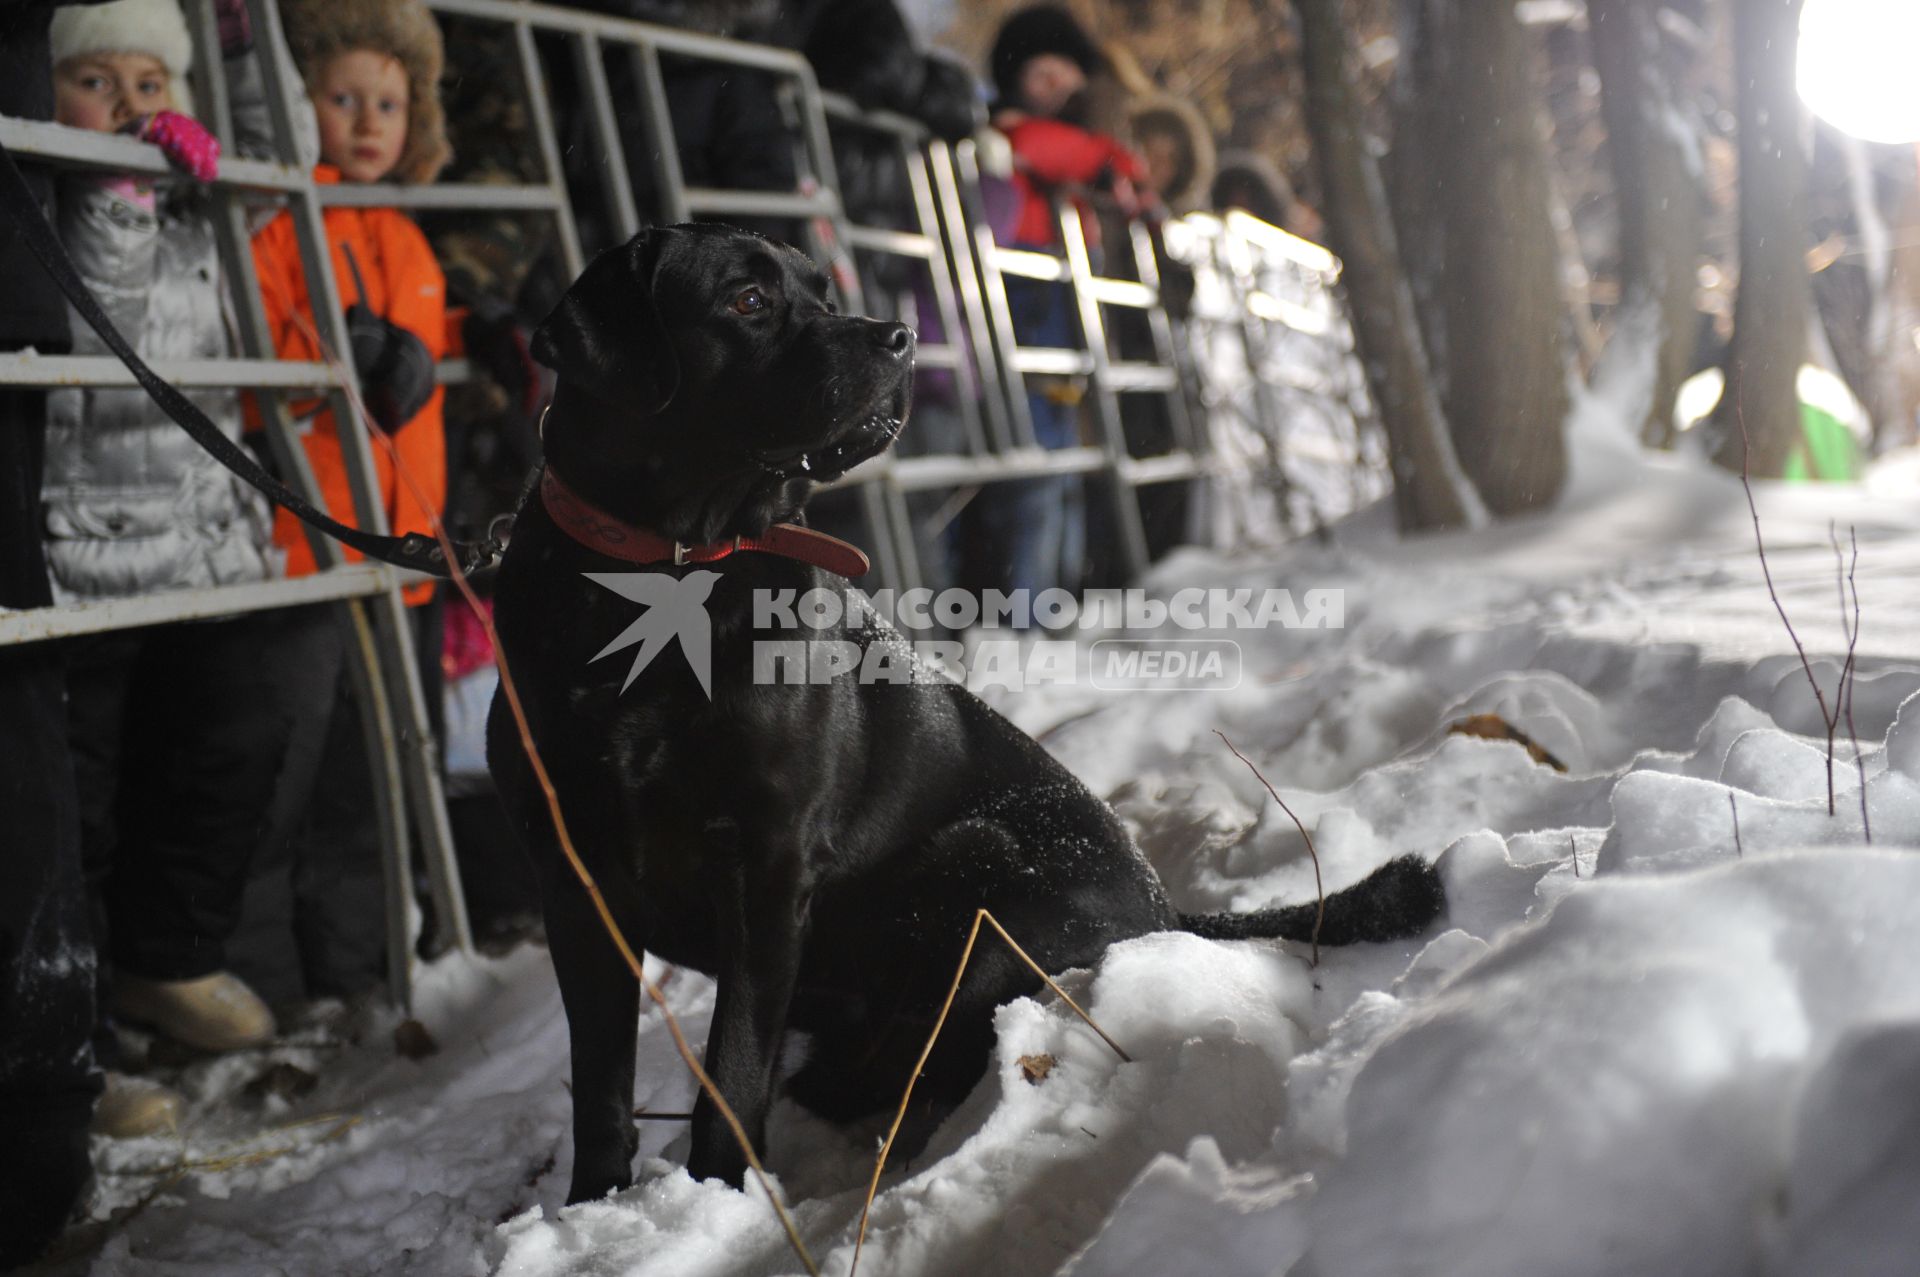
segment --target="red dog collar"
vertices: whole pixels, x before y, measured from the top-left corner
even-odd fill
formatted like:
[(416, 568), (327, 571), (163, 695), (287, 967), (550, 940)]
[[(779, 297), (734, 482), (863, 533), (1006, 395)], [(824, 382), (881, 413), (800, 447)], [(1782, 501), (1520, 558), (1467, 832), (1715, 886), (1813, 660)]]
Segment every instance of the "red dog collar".
[(772, 525), (762, 537), (737, 537), (729, 541), (694, 546), (675, 541), (602, 512), (568, 488), (549, 464), (543, 471), (540, 490), (544, 507), (560, 528), (580, 544), (607, 556), (642, 565), (669, 564), (680, 566), (715, 562), (742, 551), (769, 553), (812, 564), (844, 577), (857, 578), (870, 571), (870, 560), (858, 547), (824, 533), (786, 523)]

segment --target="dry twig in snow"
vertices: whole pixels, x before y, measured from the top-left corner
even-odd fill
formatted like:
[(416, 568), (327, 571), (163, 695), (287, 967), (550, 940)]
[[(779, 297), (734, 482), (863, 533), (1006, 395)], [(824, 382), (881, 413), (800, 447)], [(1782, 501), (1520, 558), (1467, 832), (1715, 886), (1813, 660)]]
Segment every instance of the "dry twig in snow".
[[(1864, 841), (1870, 845), (1872, 841), (1864, 760), (1853, 718), (1853, 699), (1858, 677), (1856, 650), (1860, 626), (1860, 609), (1855, 573), (1858, 556), (1857, 530), (1850, 524), (1851, 557), (1844, 564), (1844, 583), (1839, 590), (1842, 627), (1847, 639), (1846, 661), (1835, 707), (1836, 716), (1841, 712), (1842, 705), (1854, 754), (1858, 779)], [(1830, 521), (1830, 538), (1835, 552), (1837, 580), (1841, 569), (1842, 557), (1835, 524)], [(1852, 617), (1849, 625), (1848, 593), (1851, 597)]]
[(1233, 754), (1248, 767), (1302, 834), (1313, 865), (1316, 887), (1316, 915), (1311, 940), (1313, 966), (1317, 967), (1319, 959), (1319, 937), (1324, 920), (1325, 898), (1321, 868), (1312, 836), (1298, 817), (1279, 795), (1274, 787), (1255, 764), (1243, 754), (1223, 732), (1213, 729)]
[[(1756, 549), (1769, 595), (1795, 649), (1814, 696), (1827, 736), (1826, 764), (1828, 811), (1830, 816), (1836, 814), (1833, 768), (1834, 740), (1843, 708), (1850, 704), (1858, 630), (1857, 591), (1853, 624), (1849, 627), (1844, 591), (1842, 595), (1842, 625), (1848, 641), (1846, 655), (1831, 710), (1818, 683), (1804, 647), (1787, 615), (1774, 584), (1766, 554), (1749, 470), (1750, 442), (1743, 414), (1736, 405), (1736, 412), (1743, 443), (1741, 480), (1753, 525)], [(1865, 810), (1864, 764), (1858, 761), (1858, 744), (1855, 736), (1856, 760), (1861, 769), (1863, 818)], [(1838, 558), (1837, 533), (1830, 528)], [(1852, 573), (1849, 567), (1846, 580), (1851, 583)], [(1857, 537), (1854, 556), (1857, 562)]]

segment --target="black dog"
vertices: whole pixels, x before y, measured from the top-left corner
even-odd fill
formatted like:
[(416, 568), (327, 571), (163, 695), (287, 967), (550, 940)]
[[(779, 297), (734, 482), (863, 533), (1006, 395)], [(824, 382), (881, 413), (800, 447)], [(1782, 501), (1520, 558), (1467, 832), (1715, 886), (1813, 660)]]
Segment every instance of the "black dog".
[[(824, 274), (797, 252), (724, 227), (656, 229), (594, 260), (538, 332), (534, 351), (560, 375), (545, 431), (546, 472), (523, 506), (496, 586), (498, 628), (573, 839), (632, 945), (718, 977), (705, 1066), (758, 1147), (786, 1032), (809, 1032), (812, 1052), (788, 1085), (795, 1100), (835, 1120), (875, 1112), (900, 1092), (944, 996), (975, 909), (986, 906), (1047, 970), (1092, 965), (1113, 941), (1176, 927), (1214, 938), (1308, 936), (1312, 904), (1245, 915), (1181, 916), (1113, 813), (1028, 737), (959, 686), (945, 683), (767, 685), (753, 681), (754, 640), (795, 636), (753, 628), (752, 591), (842, 588), (845, 582), (808, 561), (734, 546), (733, 538), (788, 537), (803, 555), (841, 564), (830, 538), (769, 528), (799, 516), (814, 481), (835, 477), (889, 445), (907, 414), (914, 334), (903, 325), (834, 314)], [(493, 775), (537, 862), (553, 960), (570, 1023), (576, 1151), (570, 1202), (628, 1185), (637, 1139), (631, 1115), (638, 989), (558, 846), (546, 806), (503, 701), (496, 699), (488, 736)], [(651, 555), (659, 589), (700, 570), (711, 631), (711, 697), (686, 656), (668, 646), (630, 676), (628, 659), (595, 660), (643, 612), (584, 573), (631, 572)], [(981, 945), (923, 1081), (924, 1094), (957, 1102), (983, 1071), (992, 1043), (992, 1007), (1040, 985), (1002, 946)], [(1409, 857), (1328, 900), (1321, 939), (1335, 944), (1417, 934), (1442, 905), (1433, 870)], [(704, 1096), (694, 1113), (690, 1172), (740, 1183), (746, 1161)], [(822, 636), (896, 642), (870, 628)]]

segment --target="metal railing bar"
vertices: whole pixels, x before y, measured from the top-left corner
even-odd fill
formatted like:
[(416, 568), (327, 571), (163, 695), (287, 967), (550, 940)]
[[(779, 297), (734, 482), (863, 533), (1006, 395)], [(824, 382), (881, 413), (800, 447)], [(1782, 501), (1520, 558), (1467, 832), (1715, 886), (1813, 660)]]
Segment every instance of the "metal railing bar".
[(1259, 245), (1264, 250), (1326, 277), (1329, 283), (1337, 280), (1340, 270), (1340, 260), (1323, 247), (1301, 238), (1239, 210), (1231, 210), (1222, 221), (1227, 231)]
[(1197, 478), (1213, 472), (1213, 467), (1204, 460), (1189, 453), (1179, 452), (1148, 458), (1129, 458), (1121, 463), (1120, 470), (1126, 482), (1135, 486)]
[(641, 122), (647, 136), (660, 207), (652, 211), (663, 224), (673, 225), (691, 221), (692, 214), (671, 122), (670, 104), (657, 51), (652, 45), (638, 45), (631, 48), (632, 65), (643, 96)]
[[(235, 132), (224, 60), (220, 46), (217, 17), (212, 0), (188, 0), (183, 6), (196, 60), (189, 77), (201, 118), (220, 141), (225, 155), (235, 155)], [(269, 50), (258, 49), (253, 56), (269, 56)]]
[(301, 577), (92, 600), (23, 611), (0, 611), (0, 646), (37, 642), (134, 627), (207, 619), (301, 605), (367, 597), (385, 592), (397, 578), (415, 576), (381, 564), (356, 563)]
[(951, 370), (961, 369), (966, 366), (965, 350), (949, 344), (919, 345), (915, 353), (916, 364), (923, 367)]
[[(157, 146), (128, 137), (50, 123), (0, 116), (0, 143), (16, 156), (29, 157), (53, 166), (169, 177), (177, 173)], [(268, 192), (285, 192), (306, 188), (310, 179), (306, 173), (278, 163), (222, 156), (217, 179), (204, 185)]]
[(544, 30), (576, 35), (594, 35), (604, 42), (644, 45), (669, 54), (794, 75), (811, 72), (810, 66), (798, 52), (631, 20), (518, 0), (426, 0), (427, 6), (437, 12), (517, 24), (530, 23)]
[(1019, 348), (1013, 328), (1004, 277), (997, 264), (1000, 251), (985, 213), (976, 143), (968, 139), (952, 148), (956, 202), (966, 233), (970, 235), (992, 345), (996, 358), (1009, 425), (1010, 442), (1019, 447), (1036, 447), (1036, 438), (1022, 374), (1013, 364)]
[(938, 247), (929, 237), (921, 233), (853, 224), (848, 225), (848, 244), (857, 249), (928, 261), (934, 260), (938, 253)]
[(956, 486), (980, 485), (1034, 478), (1097, 472), (1106, 465), (1106, 457), (1100, 448), (1079, 446), (1052, 450), (1030, 449), (989, 457), (974, 458), (952, 457), (904, 458), (896, 464), (896, 477), (903, 487), (914, 490)]
[[(890, 478), (903, 490), (912, 491), (967, 486), (977, 486), (1042, 477), (1092, 473), (1107, 468), (1108, 462), (1104, 450), (1087, 445), (1060, 449), (1024, 449), (1004, 454), (974, 457), (952, 455), (899, 458), (892, 463)], [(878, 478), (877, 463), (869, 462), (830, 484), (822, 485), (822, 491), (849, 487)]]
[[(153, 360), (149, 365), (166, 380), (185, 388), (224, 388), (296, 390), (319, 390), (337, 385), (334, 369), (323, 363), (265, 358), (238, 357), (225, 359)], [(48, 356), (29, 351), (0, 353), (0, 385), (108, 387), (132, 387), (138, 385), (131, 372), (113, 356)], [(437, 381), (445, 385), (462, 384), (472, 379), (472, 366), (467, 359), (448, 359), (436, 364)]]
[(1257, 288), (1248, 292), (1245, 298), (1246, 310), (1256, 319), (1277, 323), (1290, 330), (1312, 336), (1331, 336), (1334, 326), (1328, 317), (1311, 309), (1275, 296)]
[(692, 214), (801, 219), (817, 217), (834, 217), (839, 211), (838, 200), (825, 187), (811, 195), (794, 192), (727, 190), (712, 188), (684, 188), (684, 198), (688, 211)]
[(1189, 408), (1187, 388), (1196, 381), (1192, 365), (1182, 365), (1182, 354), (1189, 349), (1185, 327), (1178, 327), (1163, 302), (1159, 262), (1153, 236), (1143, 222), (1135, 220), (1128, 223), (1128, 234), (1135, 262), (1136, 280), (1153, 294), (1154, 302), (1146, 311), (1154, 352), (1155, 363), (1169, 374), (1170, 380), (1164, 388), (1175, 441), (1178, 447), (1190, 452), (1199, 452), (1203, 443)]
[[(232, 358), (228, 359), (153, 360), (150, 365), (164, 378), (186, 388), (225, 387), (312, 389), (336, 385), (334, 372), (327, 364), (269, 359)], [(0, 384), (19, 385), (129, 387), (138, 385), (131, 371), (114, 356), (52, 356), (29, 352), (0, 353)]]
[(1175, 368), (1152, 363), (1115, 361), (1107, 369), (1108, 383), (1114, 390), (1124, 392), (1170, 392), (1179, 388), (1179, 377)]
[(594, 137), (600, 149), (605, 170), (601, 179), (606, 191), (607, 211), (620, 241), (625, 241), (638, 232), (641, 224), (612, 101), (602, 47), (596, 35), (588, 33), (572, 41), (577, 66), (587, 86)]
[(1158, 290), (1143, 283), (1096, 276), (1090, 282), (1090, 288), (1095, 299), (1104, 304), (1146, 310), (1160, 305)]
[(1021, 347), (1014, 352), (1009, 362), (1017, 373), (1064, 376), (1084, 376), (1093, 372), (1093, 360), (1089, 352), (1071, 349), (1038, 347)]
[(1043, 281), (1066, 282), (1070, 278), (1067, 262), (1045, 253), (995, 246), (988, 258), (1001, 274)]
[(323, 207), (391, 207), (415, 209), (474, 211), (558, 211), (566, 201), (564, 195), (548, 185), (518, 185), (479, 183), (438, 183), (427, 185), (400, 185), (389, 183), (337, 183), (318, 186), (319, 201)]
[(519, 15), (513, 22), (522, 75), (522, 86), (541, 154), (547, 183), (559, 200), (556, 210), (563, 264), (568, 276), (577, 276), (584, 268), (585, 260), (570, 202), (567, 198), (565, 172), (558, 146), (554, 122), (539, 53), (527, 17), (542, 6), (516, 5)]
[(897, 150), (905, 166), (915, 219), (932, 249), (926, 268), (946, 346), (954, 355), (953, 371), (967, 452), (978, 455), (988, 449), (980, 404), (981, 390), (979, 374), (967, 356), (969, 336), (956, 294), (956, 270), (959, 260), (946, 251), (943, 222), (933, 193), (928, 154), (922, 145), (903, 136), (897, 136)]
[(931, 192), (952, 265), (965, 330), (970, 336), (971, 363), (969, 392), (984, 406), (984, 425), (987, 437), (974, 451), (1012, 448), (1011, 426), (987, 312), (973, 256), (971, 231), (962, 209), (952, 151), (944, 142), (930, 141), (923, 155), (931, 180)]
[(891, 133), (910, 143), (919, 143), (925, 140), (927, 131), (925, 125), (909, 116), (886, 110), (865, 111), (845, 94), (824, 90), (819, 93), (824, 112), (831, 122), (842, 123), (869, 131)]
[(1096, 426), (1105, 445), (1109, 469), (1105, 489), (1112, 507), (1114, 532), (1120, 542), (1118, 559), (1125, 580), (1137, 579), (1151, 561), (1138, 501), (1121, 467), (1128, 456), (1124, 425), (1112, 381), (1109, 348), (1099, 302), (1092, 294), (1091, 283), (1094, 278), (1083, 223), (1077, 207), (1056, 201), (1056, 215), (1087, 352), (1090, 357), (1089, 394)]

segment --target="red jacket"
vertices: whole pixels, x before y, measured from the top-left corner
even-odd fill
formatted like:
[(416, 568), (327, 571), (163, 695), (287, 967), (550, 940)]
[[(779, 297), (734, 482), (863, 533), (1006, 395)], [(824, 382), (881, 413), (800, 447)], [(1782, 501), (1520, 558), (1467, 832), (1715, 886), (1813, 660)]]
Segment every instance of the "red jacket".
[[(1003, 128), (1015, 155), (1016, 169), (1013, 181), (1022, 201), (1012, 243), (1046, 248), (1059, 243), (1058, 229), (1047, 198), (1049, 190), (1064, 186), (1090, 186), (1112, 176), (1138, 184), (1147, 176), (1143, 160), (1114, 139), (1055, 119), (1027, 116)], [(1092, 219), (1087, 218), (1090, 234), (1094, 234)]]
[[(393, 208), (335, 208), (326, 209), (323, 222), (332, 248), (334, 278), (344, 307), (359, 298), (344, 249), (350, 245), (366, 281), (368, 307), (418, 337), (437, 361), (448, 353), (444, 276), (423, 235), (407, 215)], [(384, 448), (370, 440), (379, 490), (393, 534), (431, 531), (428, 507), (437, 515), (444, 509), (446, 482), (445, 442), (442, 415), (444, 388), (437, 388), (425, 406), (393, 436), (395, 450), (426, 502), (399, 479)], [(253, 238), (253, 253), (276, 352), (282, 359), (319, 361), (323, 357), (312, 332), (313, 312), (290, 213), (282, 212)], [(303, 441), (327, 512), (344, 523), (356, 524), (351, 491), (334, 415), (323, 403), (291, 404), (297, 414), (318, 410)], [(305, 575), (317, 569), (300, 522), (285, 509), (276, 510), (275, 542), (286, 549), (288, 576)], [(432, 582), (422, 582), (407, 588), (407, 602), (420, 604), (432, 596)], [(322, 183), (340, 181), (338, 169), (320, 164), (314, 175)], [(347, 548), (346, 558), (357, 561), (361, 554)], [(258, 427), (257, 413), (250, 413), (249, 426)]]

